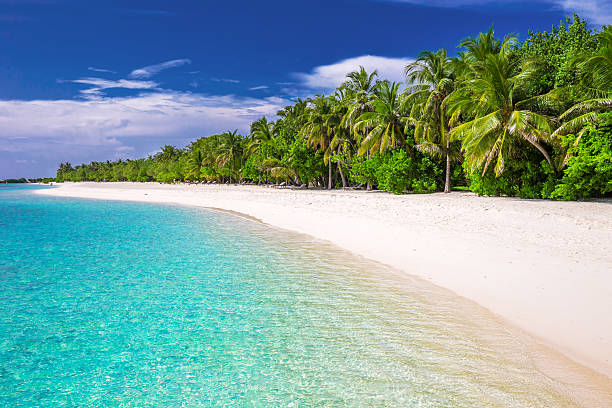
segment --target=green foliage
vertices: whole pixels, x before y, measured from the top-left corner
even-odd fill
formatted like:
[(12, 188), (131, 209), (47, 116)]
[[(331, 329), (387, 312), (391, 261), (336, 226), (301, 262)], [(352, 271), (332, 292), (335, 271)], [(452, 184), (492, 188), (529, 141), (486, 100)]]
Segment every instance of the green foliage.
[(404, 149), (397, 149), (393, 151), (375, 156), (367, 160), (359, 159), (354, 162), (350, 174), (353, 179), (362, 184), (370, 183), (382, 190), (400, 194), (406, 190), (410, 190), (416, 193), (427, 193), (438, 191), (444, 182), (444, 170), (441, 164), (424, 155), (417, 153), (411, 158)]
[(354, 181), (360, 184), (365, 185), (369, 183), (374, 185), (377, 184), (376, 172), (378, 167), (380, 166), (380, 156), (375, 156), (370, 159), (366, 159), (362, 156), (360, 157), (356, 157), (353, 162), (352, 167), (350, 171), (350, 175)]
[[(563, 177), (551, 195), (552, 198), (564, 200), (575, 200), (606, 195), (612, 191), (612, 111), (601, 115), (601, 121), (599, 126), (588, 125), (577, 145), (570, 148), (571, 157), (568, 162)], [(576, 136), (570, 134), (564, 142), (574, 144)]]
[(290, 145), (284, 161), (298, 174), (301, 181), (304, 182), (315, 179), (320, 176), (325, 172), (325, 167), (323, 159), (323, 154), (309, 147), (304, 139), (296, 137)]
[(380, 164), (375, 172), (378, 187), (382, 190), (392, 192), (395, 194), (400, 194), (404, 192), (410, 184), (415, 168), (412, 158), (408, 157), (404, 150), (398, 149), (388, 154), (382, 155), (380, 159)]
[(521, 60), (533, 60), (539, 64), (538, 76), (531, 81), (529, 88), (529, 95), (536, 95), (548, 92), (555, 88), (576, 84), (579, 78), (576, 74), (575, 59), (584, 52), (594, 51), (597, 47), (598, 43), (595, 37), (587, 27), (587, 23), (575, 14), (572, 19), (567, 18), (564, 25), (562, 21), (557, 27), (553, 26), (550, 32), (529, 32), (529, 36), (522, 45), (514, 49), (515, 57)]
[(497, 178), (491, 170), (483, 176), (479, 171), (468, 173), (469, 185), (469, 189), (479, 195), (496, 196), (516, 196), (528, 199), (549, 198), (555, 185), (556, 179), (547, 162), (536, 157), (524, 158), (523, 160), (511, 162), (502, 175)]
[(437, 191), (443, 183), (442, 180), (444, 171), (442, 167), (431, 159), (427, 157), (423, 157), (418, 161), (416, 162), (417, 166), (416, 171), (417, 177), (412, 180), (412, 190), (416, 193), (429, 193)]
[[(164, 183), (181, 181), (254, 182), (259, 183), (282, 182), (331, 187), (365, 185), (398, 194), (408, 191), (427, 193), (462, 185), (481, 195), (503, 195), (534, 198), (577, 199), (608, 194), (612, 188), (610, 114), (599, 115), (611, 110), (610, 88), (612, 73), (612, 30), (608, 26), (595, 35), (587, 27), (586, 22), (575, 16), (548, 32), (530, 33), (524, 44), (519, 44), (515, 35), (496, 38), (493, 28), (461, 42), (459, 56), (449, 58), (445, 49), (436, 52), (424, 51), (405, 71), (408, 80), (415, 84), (406, 89), (378, 77), (376, 71), (369, 73), (362, 67), (348, 74), (345, 82), (330, 95), (317, 95), (305, 100), (298, 99), (278, 112), (276, 121), (263, 117), (253, 122), (247, 136), (231, 131), (199, 138), (182, 149), (167, 144), (155, 155), (135, 160), (119, 160), (76, 165), (61, 163), (57, 171), (57, 181), (158, 181)], [(448, 184), (446, 178), (447, 160), (451, 163)]]

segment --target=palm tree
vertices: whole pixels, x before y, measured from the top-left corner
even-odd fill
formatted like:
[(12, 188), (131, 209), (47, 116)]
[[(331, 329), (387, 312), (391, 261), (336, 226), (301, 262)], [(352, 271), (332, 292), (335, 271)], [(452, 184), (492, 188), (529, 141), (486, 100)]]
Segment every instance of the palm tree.
[(344, 189), (348, 186), (345, 174), (342, 169), (342, 166), (347, 164), (342, 158), (350, 158), (353, 146), (350, 129), (342, 124), (347, 112), (347, 106), (350, 106), (349, 94), (346, 88), (340, 86), (336, 91), (333, 97), (330, 98), (331, 110), (327, 117), (327, 124), (331, 139), (328, 148), (325, 153), (324, 159), (328, 161), (333, 159), (337, 164)]
[(597, 33), (596, 37), (599, 43), (599, 48), (594, 53), (582, 57), (578, 65), (579, 69), (583, 74), (583, 80), (584, 84), (598, 95), (604, 95), (609, 97), (612, 92), (612, 26), (604, 26), (601, 32)]
[(160, 152), (156, 155), (160, 160), (164, 161), (168, 161), (173, 159), (179, 155), (180, 155), (181, 151), (175, 147), (170, 145), (165, 145)]
[(269, 141), (274, 137), (273, 132), (273, 128), (274, 122), (268, 122), (264, 115), (263, 117), (255, 121), (251, 125), (250, 140), (248, 146), (249, 152), (252, 153), (256, 151), (261, 145)]
[[(309, 104), (304, 114), (304, 124), (299, 133), (307, 139), (308, 145), (323, 152), (326, 154), (329, 147), (331, 131), (329, 125), (328, 116), (331, 112), (330, 99), (322, 95), (318, 95), (314, 98), (309, 100)], [(325, 162), (328, 166), (328, 189), (332, 189), (332, 163), (329, 159), (329, 154)]]
[(242, 162), (244, 150), (243, 141), (243, 137), (237, 133), (237, 130), (232, 131), (227, 131), (221, 135), (221, 142), (218, 147), (216, 158), (217, 164), (222, 167), (228, 167), (229, 173), (229, 181), (232, 182), (232, 175), (238, 175)]
[(373, 111), (361, 114), (353, 127), (354, 132), (364, 131), (368, 132), (367, 133), (361, 144), (357, 154), (361, 155), (367, 152), (371, 154), (382, 153), (388, 149), (403, 145), (405, 141), (404, 126), (404, 119), (401, 112), (402, 102), (402, 97), (399, 91), (399, 83), (383, 81), (378, 83), (372, 103)]
[(414, 146), (419, 150), (435, 156), (440, 156), (446, 158), (446, 171), (444, 193), (450, 193), (451, 158), (457, 157), (456, 149), (451, 149), (451, 141), (448, 130), (454, 123), (458, 115), (450, 116), (446, 113), (444, 102), (448, 95), (455, 89), (455, 76), (445, 49), (441, 49), (435, 53), (428, 51), (421, 52), (415, 62), (406, 66), (405, 71), (407, 81), (416, 84), (408, 88), (407, 104), (414, 103), (407, 126), (415, 126), (415, 140), (420, 143)]
[[(531, 101), (553, 110), (558, 109), (564, 110), (567, 106), (567, 100), (575, 102), (559, 116), (560, 123), (551, 136), (556, 139), (574, 132), (577, 136), (573, 146), (577, 146), (585, 130), (585, 124), (598, 122), (598, 114), (612, 109), (612, 26), (604, 26), (601, 32), (596, 35), (600, 46), (595, 52), (577, 57), (575, 61), (576, 67), (582, 82), (577, 86), (570, 86), (553, 90), (547, 94), (534, 97)], [(558, 167), (559, 170), (563, 169), (571, 156), (569, 149)]]
[(347, 75), (347, 79), (340, 88), (344, 88), (348, 91), (347, 98), (348, 103), (346, 115), (343, 118), (343, 125), (349, 127), (355, 124), (360, 115), (367, 111), (373, 111), (370, 102), (377, 83), (376, 78), (378, 74), (376, 70), (369, 74), (361, 65), (360, 70), (351, 72)]
[(494, 172), (498, 176), (503, 173), (505, 161), (520, 140), (527, 142), (539, 150), (553, 168), (550, 157), (542, 145), (542, 141), (551, 142), (551, 119), (528, 109), (521, 109), (518, 104), (524, 99), (525, 89), (528, 79), (536, 72), (531, 64), (525, 64), (515, 76), (515, 68), (506, 48), (510, 42), (505, 41), (497, 53), (490, 53), (473, 65), (460, 85), (447, 99), (451, 113), (464, 112), (470, 115), (472, 119), (450, 130), (449, 137), (462, 140), (462, 147), (473, 171), (485, 164), (482, 173), (484, 175), (493, 159), (497, 158)]
[[(375, 70), (369, 75), (364, 67), (360, 66), (358, 71), (354, 71), (347, 74), (347, 79), (341, 87), (348, 91), (346, 99), (347, 106), (346, 111), (340, 124), (342, 126), (351, 129), (357, 142), (361, 142), (367, 133), (371, 129), (365, 128), (358, 132), (354, 131), (354, 126), (357, 122), (359, 117), (364, 113), (374, 111), (371, 102), (378, 81), (376, 78), (379, 73)], [(371, 190), (371, 185), (368, 181), (367, 186), (367, 190)], [(367, 158), (369, 158), (369, 152), (366, 152)]]
[(506, 35), (502, 41), (501, 41), (495, 37), (493, 27), (490, 27), (486, 33), (481, 33), (476, 37), (469, 37), (460, 42), (459, 46), (465, 48), (466, 50), (461, 59), (465, 60), (469, 63), (484, 63), (489, 55), (494, 55), (502, 53), (508, 54), (517, 42), (517, 37), (513, 34)]
[(192, 176), (197, 179), (199, 179), (202, 165), (203, 161), (203, 157), (200, 149), (196, 148), (192, 150), (189, 162), (189, 167), (188, 171), (187, 178), (191, 178)]

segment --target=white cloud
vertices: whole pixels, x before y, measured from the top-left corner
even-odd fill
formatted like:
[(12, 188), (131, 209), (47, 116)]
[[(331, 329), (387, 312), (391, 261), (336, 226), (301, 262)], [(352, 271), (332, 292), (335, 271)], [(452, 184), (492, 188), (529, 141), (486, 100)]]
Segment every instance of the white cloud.
[[(549, 4), (564, 10), (566, 14), (576, 13), (590, 23), (599, 24), (612, 24), (612, 0), (535, 0), (534, 2)], [(388, 0), (388, 1), (435, 7), (453, 8), (486, 4), (491, 4), (526, 3), (526, 0)]]
[(405, 80), (403, 72), (406, 65), (414, 61), (413, 59), (405, 58), (396, 58), (367, 55), (350, 58), (328, 65), (324, 65), (313, 68), (312, 73), (298, 73), (292, 74), (305, 86), (312, 89), (334, 89), (346, 80), (346, 76), (349, 72), (358, 70), (361, 65), (369, 72), (378, 71), (379, 79), (384, 79), (392, 81), (401, 82)]
[(118, 88), (131, 89), (135, 90), (140, 89), (154, 89), (158, 87), (158, 83), (152, 81), (130, 80), (123, 79), (117, 80), (109, 80), (101, 78), (88, 77), (74, 80), (58, 80), (59, 83), (70, 82), (91, 85), (92, 88), (85, 89), (80, 91), (83, 96), (87, 98), (100, 98), (103, 94), (103, 90), (107, 89)]
[(588, 22), (603, 25), (608, 24), (612, 24), (612, 1), (608, 0), (554, 0), (559, 5), (568, 13), (576, 12), (580, 16), (587, 19)]
[(265, 85), (259, 85), (261, 86), (257, 86), (249, 88), (248, 89), (248, 90), (253, 91), (257, 90), (261, 90), (268, 89), (269, 87)]
[(217, 82), (235, 83), (240, 83), (240, 81), (238, 80), (233, 79), (219, 78), (211, 78), (212, 81)]
[[(106, 159), (114, 152), (124, 153), (131, 152), (137, 157), (152, 149), (151, 143), (175, 143), (180, 145), (191, 139), (229, 129), (238, 129), (246, 133), (252, 121), (264, 115), (272, 117), (283, 107), (289, 104), (290, 100), (274, 97), (257, 99), (225, 95), (209, 95), (164, 91), (128, 97), (108, 97), (92, 100), (35, 100), (31, 101), (9, 100), (0, 101), (0, 154), (18, 154), (21, 161), (42, 154), (54, 165), (62, 160), (83, 160), (94, 157), (99, 160)], [(139, 145), (141, 150), (133, 149), (133, 145)]]
[(153, 65), (147, 66), (134, 70), (130, 73), (129, 77), (134, 78), (149, 78), (155, 75), (161, 71), (167, 69), (181, 66), (187, 64), (191, 64), (191, 59), (176, 59)]
[(110, 80), (99, 78), (87, 77), (89, 78), (82, 78), (75, 80), (70, 80), (70, 82), (92, 85), (96, 88), (103, 89), (117, 88), (136, 89), (149, 89), (156, 88), (159, 84), (153, 81), (129, 80), (124, 79), (116, 80)]
[(104, 69), (92, 67), (90, 67), (92, 66), (88, 67), (88, 70), (96, 72), (107, 73), (111, 73), (115, 74), (117, 72), (115, 71)]

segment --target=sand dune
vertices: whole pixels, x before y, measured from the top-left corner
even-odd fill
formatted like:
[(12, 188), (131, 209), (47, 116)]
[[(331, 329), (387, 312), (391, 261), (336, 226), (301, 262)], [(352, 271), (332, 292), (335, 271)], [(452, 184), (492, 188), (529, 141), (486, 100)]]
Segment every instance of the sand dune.
[(88, 198), (183, 204), (223, 209), (242, 213), (274, 226), (303, 233), (326, 240), (355, 253), (395, 267), (449, 289), (480, 304), (573, 359), (612, 377), (612, 202), (559, 202), (479, 197), (465, 193), (395, 196), (381, 192), (293, 190), (253, 186), (217, 185), (162, 185), (155, 183), (66, 183), (54, 189), (40, 190), (39, 194)]

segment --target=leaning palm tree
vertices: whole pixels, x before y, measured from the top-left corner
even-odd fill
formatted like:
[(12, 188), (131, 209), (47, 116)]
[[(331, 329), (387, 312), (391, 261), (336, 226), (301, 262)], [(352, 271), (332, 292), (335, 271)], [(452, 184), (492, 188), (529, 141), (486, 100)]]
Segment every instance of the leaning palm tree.
[(359, 156), (369, 151), (369, 154), (382, 153), (388, 149), (403, 145), (405, 140), (404, 126), (405, 122), (402, 112), (402, 96), (399, 91), (399, 84), (395, 82), (391, 83), (384, 81), (378, 83), (375, 95), (372, 101), (373, 111), (361, 114), (352, 129), (356, 132), (368, 130), (366, 135), (361, 144), (358, 151)]
[(445, 101), (451, 114), (459, 112), (468, 114), (472, 119), (452, 129), (449, 134), (449, 138), (459, 138), (462, 142), (462, 147), (473, 172), (482, 167), (483, 176), (492, 162), (496, 158), (495, 173), (498, 177), (503, 173), (506, 159), (519, 145), (518, 141), (526, 141), (540, 151), (553, 169), (549, 154), (541, 143), (552, 142), (551, 133), (551, 118), (519, 106), (528, 81), (536, 72), (533, 65), (527, 64), (522, 67), (517, 75), (512, 75), (517, 70), (503, 44), (498, 54), (489, 54), (473, 68), (455, 91)]
[(415, 147), (419, 150), (434, 156), (446, 158), (446, 171), (444, 193), (450, 193), (451, 158), (458, 158), (458, 152), (451, 145), (451, 139), (449, 135), (449, 129), (454, 124), (458, 115), (448, 115), (445, 109), (444, 102), (447, 97), (455, 88), (455, 76), (445, 49), (441, 49), (435, 53), (428, 51), (421, 52), (415, 62), (406, 66), (405, 73), (408, 82), (414, 83), (408, 90), (407, 103), (412, 105), (411, 113), (406, 126), (415, 126), (415, 139), (418, 143)]

